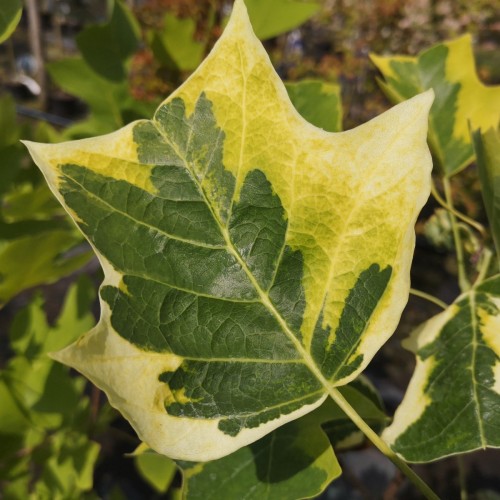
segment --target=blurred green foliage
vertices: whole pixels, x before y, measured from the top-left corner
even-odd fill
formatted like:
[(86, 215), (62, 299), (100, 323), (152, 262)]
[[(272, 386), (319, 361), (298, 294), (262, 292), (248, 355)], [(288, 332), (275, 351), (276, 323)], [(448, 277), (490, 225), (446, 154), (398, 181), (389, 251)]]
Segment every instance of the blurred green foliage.
[(0, 488), (6, 498), (52, 498), (56, 499), (78, 498), (82, 492), (91, 490), (93, 472), (100, 446), (88, 436), (99, 427), (107, 425), (106, 406), (92, 417), (89, 399), (84, 393), (86, 382), (82, 377), (70, 377), (68, 369), (48, 358), (48, 353), (67, 345), (91, 327), (94, 322), (91, 306), (95, 298), (94, 286), (87, 278), (82, 278), (70, 287), (60, 314), (54, 325), (49, 325), (44, 310), (44, 302), (40, 295), (35, 295), (32, 301), (16, 314), (10, 329), (10, 346), (13, 352), (7, 364), (0, 372), (0, 398), (2, 402), (0, 418)]

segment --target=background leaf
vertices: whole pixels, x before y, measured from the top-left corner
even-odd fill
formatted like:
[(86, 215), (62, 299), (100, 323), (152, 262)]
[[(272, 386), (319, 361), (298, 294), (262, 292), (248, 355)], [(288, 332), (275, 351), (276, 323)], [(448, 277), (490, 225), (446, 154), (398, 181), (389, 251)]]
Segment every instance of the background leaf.
[(201, 62), (204, 54), (204, 44), (195, 40), (196, 24), (194, 20), (190, 18), (181, 19), (167, 12), (164, 18), (164, 25), (162, 30), (154, 31), (150, 33), (150, 45), (157, 60), (167, 67), (184, 71), (190, 71), (195, 69)]
[(496, 254), (500, 259), (500, 134), (492, 128), (484, 132), (477, 130), (472, 133), (472, 137), (481, 184), (481, 191), (496, 249)]
[(112, 131), (135, 119), (141, 118), (151, 113), (154, 108), (154, 104), (137, 102), (131, 97), (127, 83), (123, 81), (115, 83), (99, 76), (81, 58), (69, 58), (64, 60), (50, 63), (47, 68), (52, 80), (65, 91), (83, 100), (90, 107), (90, 115), (86, 120), (71, 126), (65, 130), (63, 136), (67, 139), (81, 138), (96, 134), (104, 134)]
[(140, 29), (136, 20), (126, 5), (120, 0), (113, 0), (111, 18), (107, 24), (87, 27), (77, 35), (76, 41), (86, 63), (100, 76), (117, 83), (124, 83), (126, 75), (125, 63), (137, 48), (140, 40)]
[(88, 262), (92, 256), (91, 252), (85, 247), (74, 253), (70, 253), (76, 246), (81, 244), (81, 238), (72, 231), (64, 230), (45, 231), (33, 236), (25, 236), (9, 241), (0, 241), (0, 307), (21, 291), (43, 283), (52, 283), (78, 269)]
[(394, 329), (407, 299), (409, 266), (414, 246), (413, 226), (418, 212), (429, 193), (430, 160), (424, 136), (432, 94), (424, 94), (349, 132), (334, 135), (307, 124), (295, 111), (260, 42), (253, 36), (242, 0), (237, 1), (226, 32), (198, 71), (159, 107), (153, 119), (135, 122), (117, 132), (102, 137), (56, 145), (28, 144), (31, 154), (98, 253), (107, 278), (101, 290), (102, 320), (91, 332), (55, 356), (86, 374), (131, 421), (142, 440), (157, 451), (177, 459), (203, 461), (221, 457), (316, 409), (334, 388), (355, 379)]
[(10, 334), (14, 355), (0, 372), (0, 443), (0, 483), (3, 494), (10, 498), (27, 498), (31, 495), (37, 498), (81, 498), (82, 492), (91, 488), (94, 467), (100, 447), (88, 438), (89, 416), (89, 401), (84, 393), (85, 381), (82, 377), (70, 377), (68, 369), (48, 358), (46, 354), (51, 348), (64, 346), (90, 327), (94, 320), (90, 309), (95, 296), (92, 284), (85, 276), (69, 288), (61, 313), (54, 326), (48, 324), (44, 308), (44, 301), (38, 295), (22, 310), (15, 317)]
[(384, 76), (385, 81), (379, 81), (381, 88), (393, 102), (400, 102), (430, 88), (434, 89), (435, 101), (431, 109), (429, 125), (429, 142), (437, 163), (445, 175), (452, 176), (472, 162), (474, 156), (469, 133), (469, 120), (474, 128), (482, 128), (497, 127), (500, 120), (500, 86), (486, 86), (479, 79), (476, 73), (470, 34), (457, 39), (442, 43), (420, 53), (418, 57), (400, 56), (392, 56), (382, 57), (372, 54), (371, 59)]
[(134, 457), (135, 464), (140, 474), (157, 492), (164, 493), (168, 490), (171, 484), (177, 470), (177, 466), (173, 460), (163, 455), (158, 454), (151, 450), (149, 451), (143, 452)]
[(385, 430), (384, 437), (405, 460), (415, 462), (426, 462), (454, 454), (490, 447), (500, 447), (500, 437), (498, 430), (500, 423), (500, 345), (498, 332), (500, 324), (500, 276), (496, 276), (460, 296), (447, 310), (431, 319), (412, 335), (406, 345), (417, 355), (417, 366), (403, 400), (395, 415), (393, 424)]
[(319, 10), (320, 6), (318, 2), (311, 0), (274, 0), (271, 2), (267, 0), (247, 0), (245, 1), (255, 34), (262, 40), (270, 38), (289, 31), (295, 28), (303, 23), (313, 16)]
[(338, 132), (342, 130), (342, 109), (340, 93), (340, 86), (336, 84), (327, 83), (320, 80), (304, 80), (299, 82), (287, 82), (285, 86), (291, 101), (302, 117), (312, 124), (329, 132)]

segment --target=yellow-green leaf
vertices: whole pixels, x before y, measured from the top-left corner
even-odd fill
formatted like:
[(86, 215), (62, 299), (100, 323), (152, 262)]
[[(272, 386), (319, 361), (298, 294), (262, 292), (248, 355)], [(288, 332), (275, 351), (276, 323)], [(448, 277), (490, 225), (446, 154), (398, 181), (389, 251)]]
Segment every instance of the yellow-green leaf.
[(406, 346), (417, 355), (417, 365), (402, 403), (397, 410), (392, 425), (387, 428), (383, 436), (406, 461), (425, 462), (451, 455), (488, 447), (500, 447), (500, 334), (500, 276), (496, 276), (460, 296), (447, 310), (428, 321), (411, 336)]
[(472, 136), (481, 185), (481, 190), (495, 245), (498, 258), (500, 259), (500, 133), (492, 128), (484, 132), (478, 130), (474, 131)]
[(26, 143), (54, 192), (92, 244), (104, 268), (105, 280), (100, 292), (102, 312), (98, 326), (55, 357), (78, 369), (107, 393), (111, 403), (129, 419), (143, 441), (157, 451), (177, 459), (203, 461), (223, 457), (320, 406), (334, 386), (346, 384), (358, 375), (394, 330), (408, 297), (410, 264), (414, 246), (414, 221), (429, 192), (431, 161), (426, 142), (428, 111), (433, 98), (431, 91), (402, 104), (357, 129), (342, 133), (328, 133), (309, 124), (295, 110), (261, 43), (253, 34), (243, 0), (237, 0), (225, 32), (199, 69), (159, 107), (152, 121), (141, 120), (107, 136), (54, 145)]
[(469, 121), (474, 129), (479, 128), (485, 130), (491, 127), (497, 127), (500, 121), (500, 86), (485, 86), (477, 76), (470, 34), (457, 39), (439, 44), (421, 53), (416, 57), (403, 56), (399, 55), (383, 57), (372, 54), (371, 58), (386, 80), (379, 82), (381, 88), (393, 102), (400, 102), (431, 88), (435, 91), (435, 100), (430, 112), (429, 129), (429, 143), (438, 164), (447, 177), (455, 174), (472, 162), (474, 156), (469, 133)]

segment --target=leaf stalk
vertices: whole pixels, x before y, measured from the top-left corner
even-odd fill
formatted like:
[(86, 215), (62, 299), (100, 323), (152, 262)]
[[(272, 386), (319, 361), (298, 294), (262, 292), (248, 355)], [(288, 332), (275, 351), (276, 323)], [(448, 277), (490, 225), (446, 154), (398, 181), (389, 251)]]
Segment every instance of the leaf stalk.
[(448, 309), (448, 304), (434, 296), (425, 292), (412, 288), (410, 288), (410, 294), (426, 300), (433, 303), (438, 306), (444, 310)]
[(466, 274), (463, 248), (462, 241), (460, 234), (460, 229), (458, 225), (453, 203), (450, 180), (447, 177), (443, 177), (443, 184), (446, 202), (453, 210), (449, 211), (455, 247), (458, 270), (458, 279), (461, 292), (465, 292), (469, 290), (471, 286)]
[(328, 392), (330, 396), (335, 402), (353, 422), (378, 449), (397, 466), (424, 496), (429, 500), (439, 500), (439, 498), (432, 490), (409, 466), (406, 462), (401, 459), (377, 433), (373, 431), (370, 427), (336, 388), (329, 388)]
[(475, 229), (480, 233), (483, 238), (487, 237), (486, 229), (483, 225), (459, 211), (446, 201), (441, 196), (435, 185), (434, 181), (432, 181), (431, 186), (431, 192), (433, 196), (440, 205), (451, 213), (453, 213), (457, 218), (461, 220)]
[(466, 480), (466, 472), (463, 457), (459, 455), (456, 457), (457, 461), (459, 475), (460, 491), (460, 500), (468, 500), (468, 496)]

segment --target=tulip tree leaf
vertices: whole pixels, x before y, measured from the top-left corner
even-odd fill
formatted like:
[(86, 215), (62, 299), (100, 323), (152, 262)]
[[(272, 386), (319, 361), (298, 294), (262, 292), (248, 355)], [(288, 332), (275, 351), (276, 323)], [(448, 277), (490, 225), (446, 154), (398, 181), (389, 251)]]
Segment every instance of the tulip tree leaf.
[(289, 82), (285, 84), (290, 99), (297, 110), (307, 121), (316, 126), (330, 132), (338, 132), (342, 130), (342, 110), (340, 92), (340, 86), (336, 84), (327, 83), (320, 80), (311, 80), (313, 79), (296, 82)]
[(472, 162), (474, 156), (469, 131), (469, 122), (476, 128), (486, 129), (497, 126), (500, 121), (500, 86), (486, 86), (479, 79), (476, 73), (470, 34), (457, 39), (440, 44), (420, 53), (418, 57), (398, 56), (382, 57), (372, 54), (371, 58), (386, 80), (379, 82), (381, 88), (393, 102), (400, 102), (431, 88), (435, 90), (435, 100), (430, 112), (429, 131), (429, 142), (434, 155), (442, 171), (448, 176), (455, 174)]
[(481, 185), (481, 190), (496, 249), (497, 256), (500, 258), (500, 134), (495, 129), (491, 128), (485, 132), (478, 130), (473, 132), (472, 136)]
[(417, 462), (426, 462), (446, 456), (488, 447), (500, 447), (500, 335), (500, 276), (495, 276), (460, 297), (446, 310), (430, 320), (409, 339), (408, 346), (417, 355), (417, 365), (402, 403), (397, 410), (392, 424), (383, 435), (392, 448), (408, 461)]
[(128, 418), (143, 441), (156, 451), (180, 460), (205, 461), (223, 457), (318, 407), (334, 388), (355, 379), (394, 330), (408, 295), (410, 263), (414, 245), (414, 221), (429, 192), (431, 161), (426, 144), (426, 124), (433, 93), (418, 96), (353, 131), (333, 134), (306, 123), (293, 107), (265, 51), (251, 29), (243, 0), (237, 0), (226, 31), (199, 69), (159, 107), (152, 121), (141, 120), (107, 136), (53, 145), (26, 143), (54, 192), (92, 244), (103, 266), (105, 278), (100, 294), (102, 313), (98, 326), (55, 357), (76, 368), (106, 392), (112, 404)]

